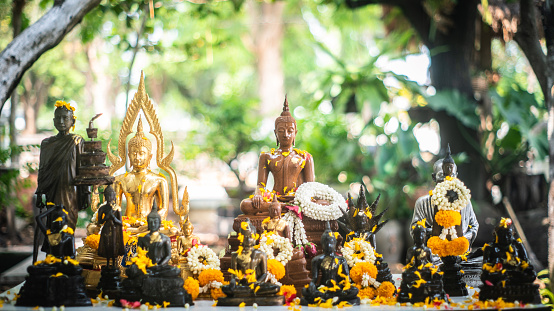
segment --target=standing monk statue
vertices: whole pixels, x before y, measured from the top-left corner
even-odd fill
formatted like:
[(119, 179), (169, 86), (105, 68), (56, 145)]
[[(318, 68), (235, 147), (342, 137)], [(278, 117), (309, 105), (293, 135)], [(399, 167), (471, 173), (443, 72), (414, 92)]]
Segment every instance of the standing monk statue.
[[(275, 134), (278, 148), (261, 154), (259, 158), (258, 175), (257, 187), (252, 198), (243, 200), (240, 206), (242, 212), (247, 215), (269, 215), (268, 210), (275, 194), (277, 196), (278, 201), (284, 203), (294, 201), (294, 193), (299, 186), (306, 182), (313, 182), (315, 179), (313, 157), (307, 152), (294, 148), (297, 131), (297, 126), (295, 120), (290, 113), (287, 99), (285, 98), (283, 111), (279, 117), (275, 120)], [(273, 192), (265, 189), (270, 171), (273, 175), (274, 179), (274, 183)]]
[(152, 143), (143, 133), (142, 119), (138, 119), (137, 132), (135, 136), (128, 141), (128, 155), (130, 163), (132, 167), (132, 171), (116, 177), (114, 185), (117, 200), (116, 204), (120, 206), (123, 193), (127, 202), (125, 216), (145, 218), (150, 214), (154, 200), (157, 200), (157, 205), (160, 206), (158, 213), (164, 221), (168, 213), (169, 189), (168, 182), (163, 176), (153, 172), (149, 168), (149, 164), (152, 157)]
[[(46, 206), (42, 200), (42, 196), (46, 195), (46, 202), (54, 203), (54, 205), (63, 205), (68, 213), (67, 216), (67, 225), (74, 230), (76, 225), (79, 210), (86, 209), (90, 204), (90, 199), (88, 186), (74, 186), (74, 180), (78, 173), (78, 169), (80, 162), (80, 155), (83, 151), (83, 137), (69, 132), (75, 127), (74, 107), (63, 101), (57, 101), (55, 105), (54, 122), (54, 126), (58, 130), (58, 134), (42, 140), (40, 151), (40, 159), (36, 192), (37, 198), (36, 205), (40, 210)], [(35, 235), (35, 249), (36, 251), (39, 238)], [(36, 260), (36, 252), (34, 250), (34, 259)]]

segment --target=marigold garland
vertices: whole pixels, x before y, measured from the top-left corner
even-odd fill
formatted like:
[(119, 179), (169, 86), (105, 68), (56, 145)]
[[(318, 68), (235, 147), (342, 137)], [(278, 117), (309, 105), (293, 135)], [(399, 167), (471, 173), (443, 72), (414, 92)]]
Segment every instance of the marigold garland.
[(214, 269), (206, 269), (199, 274), (198, 279), (200, 286), (204, 286), (214, 281), (218, 282), (223, 283), (224, 279), (223, 274), (220, 270)]
[(362, 279), (364, 274), (368, 274), (370, 277), (375, 279), (377, 275), (377, 269), (374, 264), (373, 264), (366, 262), (359, 262), (351, 269), (350, 274), (351, 279), (357, 284), (361, 284), (362, 283)]
[(459, 256), (464, 254), (468, 250), (469, 246), (469, 241), (464, 237), (459, 237), (451, 241), (441, 239), (437, 236), (434, 236), (428, 239), (427, 246), (432, 250), (434, 254), (438, 255), (440, 257), (455, 256)]
[(457, 211), (451, 210), (440, 210), (436, 213), (435, 218), (436, 222), (437, 220), (437, 224), (445, 228), (456, 226), (461, 224), (461, 213)]
[(384, 283), (383, 281), (377, 290), (377, 296), (382, 297), (389, 298), (393, 296), (396, 290), (396, 289), (395, 285), (388, 281), (385, 281)]
[(275, 276), (276, 279), (279, 280), (284, 277), (285, 273), (285, 268), (278, 260), (274, 259), (268, 259), (267, 262), (267, 271)]
[(100, 235), (98, 234), (91, 234), (87, 236), (84, 242), (86, 245), (95, 250), (97, 250), (99, 246)]
[(376, 295), (376, 291), (373, 287), (369, 286), (367, 287), (363, 287), (359, 284), (354, 285), (359, 289), (358, 294), (358, 296), (362, 299), (373, 299)]
[(194, 300), (198, 297), (200, 289), (199, 286), (199, 282), (193, 278), (192, 277), (188, 277), (185, 281), (183, 287), (192, 297), (193, 301)]

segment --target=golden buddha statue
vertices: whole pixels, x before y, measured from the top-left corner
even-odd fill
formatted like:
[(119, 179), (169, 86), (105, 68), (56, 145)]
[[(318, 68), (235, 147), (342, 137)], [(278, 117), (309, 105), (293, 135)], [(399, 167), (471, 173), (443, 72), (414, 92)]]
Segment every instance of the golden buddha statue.
[(273, 232), (278, 235), (287, 238), (292, 242), (292, 233), (290, 229), (289, 225), (287, 221), (281, 218), (281, 204), (277, 200), (275, 195), (273, 201), (269, 207), (269, 220), (262, 222), (262, 228), (264, 231)]
[(114, 183), (117, 200), (116, 204), (120, 206), (122, 197), (124, 194), (127, 201), (127, 205), (125, 213), (126, 216), (138, 218), (146, 218), (151, 211), (155, 198), (160, 207), (158, 212), (165, 221), (168, 212), (169, 194), (169, 190), (168, 183), (164, 177), (149, 170), (149, 164), (152, 157), (152, 143), (143, 133), (142, 119), (139, 118), (136, 135), (128, 141), (128, 155), (132, 170), (124, 174), (117, 176)]
[(179, 256), (184, 256), (189, 249), (195, 245), (200, 244), (200, 238), (193, 234), (194, 227), (187, 216), (186, 221), (182, 223), (181, 228), (181, 234), (177, 239), (177, 248)]
[[(299, 186), (305, 182), (310, 182), (315, 181), (313, 157), (307, 152), (294, 148), (297, 126), (295, 120), (290, 113), (287, 99), (285, 98), (283, 111), (279, 117), (275, 120), (275, 134), (278, 148), (261, 154), (259, 159), (257, 188), (252, 198), (246, 199), (242, 201), (240, 207), (242, 212), (247, 215), (268, 215), (268, 209), (274, 196), (277, 195), (277, 201), (284, 203), (294, 201), (294, 192)], [(273, 191), (269, 191), (265, 189), (270, 171), (273, 175), (274, 179), (274, 184)]]

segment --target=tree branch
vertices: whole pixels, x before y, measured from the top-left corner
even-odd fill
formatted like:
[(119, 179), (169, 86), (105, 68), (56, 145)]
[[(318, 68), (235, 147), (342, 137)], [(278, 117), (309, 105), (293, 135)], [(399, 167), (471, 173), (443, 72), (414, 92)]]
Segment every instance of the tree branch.
[(82, 19), (87, 13), (100, 4), (101, 0), (66, 0), (61, 3), (57, 3), (43, 16), (36, 22), (25, 30), (9, 44), (0, 54), (0, 71), (2, 74), (0, 77), (0, 113), (4, 104), (21, 79), (26, 70), (30, 68), (34, 63), (43, 53), (56, 46)]
[(431, 48), (435, 47), (429, 38), (430, 33), (431, 19), (425, 10), (425, 9), (421, 0), (345, 0), (346, 6), (352, 9), (355, 9), (369, 5), (375, 4), (379, 4), (399, 7), (404, 15), (409, 21), (419, 35), (424, 44)]
[(514, 36), (514, 39), (518, 44), (526, 56), (541, 86), (542, 91), (545, 97), (549, 91), (547, 73), (546, 55), (544, 53), (540, 44), (540, 39), (537, 30), (536, 15), (536, 11), (533, 0), (520, 0), (520, 24)]

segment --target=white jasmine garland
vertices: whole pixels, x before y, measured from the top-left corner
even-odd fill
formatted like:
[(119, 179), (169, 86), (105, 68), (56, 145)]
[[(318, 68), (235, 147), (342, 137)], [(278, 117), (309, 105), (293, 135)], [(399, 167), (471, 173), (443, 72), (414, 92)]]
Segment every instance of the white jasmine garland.
[[(376, 257), (374, 253), (374, 250), (370, 243), (360, 238), (355, 238), (345, 244), (342, 250), (343, 257), (347, 260), (347, 264), (352, 268), (359, 262), (368, 262), (375, 265)], [(364, 255), (363, 258), (359, 258), (353, 254), (355, 254), (357, 249), (361, 251)]]
[[(198, 274), (205, 270), (210, 269), (214, 269), (218, 270), (220, 266), (220, 262), (218, 257), (213, 250), (212, 250), (205, 245), (196, 245), (191, 248), (187, 254), (187, 266), (190, 271), (195, 274)], [(201, 262), (200, 257), (204, 258), (206, 263)]]
[[(335, 220), (342, 216), (342, 213), (339, 206), (345, 211), (347, 208), (346, 201), (342, 195), (327, 185), (315, 182), (306, 182), (299, 186), (295, 194), (295, 204), (301, 207), (303, 213), (307, 216), (315, 220), (326, 221)], [(325, 206), (312, 202), (312, 198), (322, 199), (330, 202), (330, 205)]]
[(210, 282), (204, 286), (200, 287), (199, 291), (200, 293), (204, 293), (208, 292), (213, 288), (220, 288), (223, 284), (214, 280)]
[(282, 286), (282, 283), (278, 282), (277, 278), (272, 273), (268, 272), (267, 273), (267, 279), (270, 283), (280, 286)]
[(365, 272), (362, 276), (362, 281), (361, 285), (364, 287), (372, 286), (375, 288), (376, 288), (380, 287), (381, 283), (379, 282), (374, 278), (373, 278), (366, 273)]
[(288, 222), (290, 228), (293, 234), (293, 238), (295, 245), (304, 245), (309, 243), (304, 227), (302, 220), (293, 212), (289, 210), (283, 217), (284, 220)]
[[(268, 260), (271, 259), (275, 259), (285, 266), (292, 257), (293, 248), (292, 244), (289, 239), (276, 234), (271, 232), (262, 234), (259, 244), (259, 249), (265, 252)], [(278, 255), (274, 257), (274, 249), (278, 249), (279, 251)]]
[[(451, 178), (447, 177), (443, 182), (437, 184), (435, 188), (432, 192), (431, 200), (431, 204), (436, 205), (439, 210), (453, 210), (460, 211), (467, 206), (471, 198), (470, 191), (469, 189), (465, 187), (464, 183), (457, 178)], [(448, 190), (454, 190), (458, 195), (458, 199), (451, 203), (446, 196)]]

